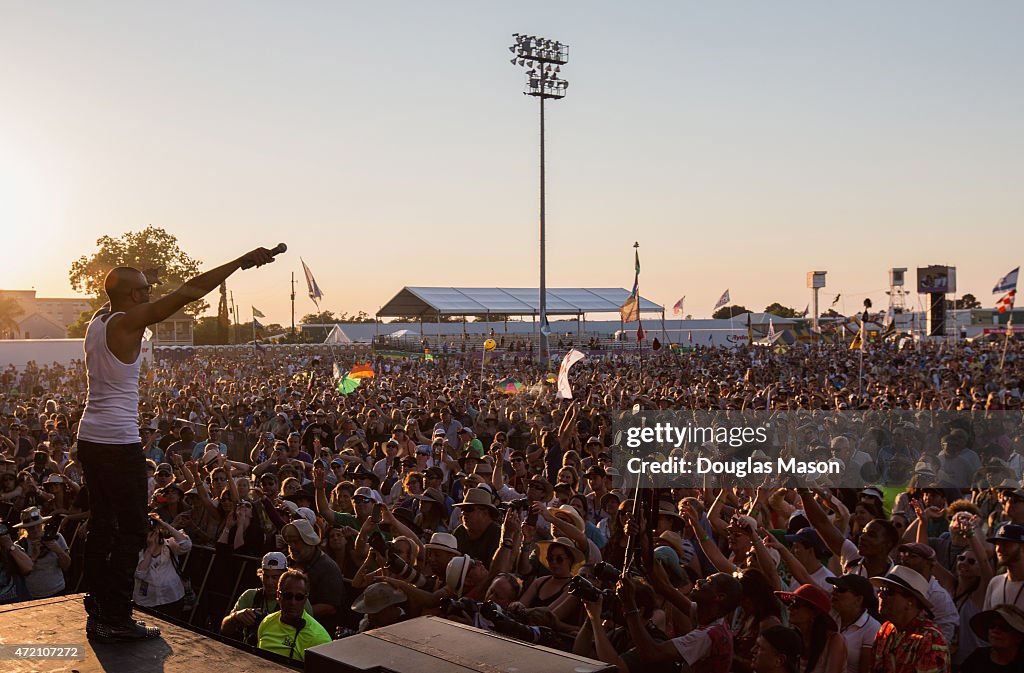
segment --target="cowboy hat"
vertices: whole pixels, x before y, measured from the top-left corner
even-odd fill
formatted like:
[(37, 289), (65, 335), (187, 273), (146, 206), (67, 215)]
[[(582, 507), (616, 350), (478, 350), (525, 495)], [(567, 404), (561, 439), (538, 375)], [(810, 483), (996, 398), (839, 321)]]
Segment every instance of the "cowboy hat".
[(556, 508), (549, 509), (549, 514), (557, 518), (561, 519), (570, 523), (580, 531), (585, 531), (585, 523), (583, 519), (576, 509), (571, 505), (566, 504)]
[(979, 638), (987, 641), (991, 625), (999, 618), (1011, 629), (1024, 636), (1024, 611), (1015, 605), (1007, 604), (1001, 604), (990, 610), (979, 612), (970, 619), (970, 627)]

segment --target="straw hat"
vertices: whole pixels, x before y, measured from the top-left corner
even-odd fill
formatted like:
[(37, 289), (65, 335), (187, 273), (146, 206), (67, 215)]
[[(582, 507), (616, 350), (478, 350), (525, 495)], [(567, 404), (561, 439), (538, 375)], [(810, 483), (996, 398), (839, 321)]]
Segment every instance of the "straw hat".
[(446, 568), (445, 575), (445, 584), (448, 590), (457, 596), (461, 597), (465, 581), (474, 559), (468, 555), (462, 555), (456, 556), (450, 560)]
[(538, 559), (544, 567), (550, 570), (547, 558), (548, 554), (548, 549), (553, 545), (558, 545), (565, 548), (572, 558), (572, 575), (584, 563), (586, 559), (582, 551), (578, 549), (573, 541), (566, 537), (557, 537), (552, 540), (540, 540), (536, 544)]
[(556, 508), (551, 509), (549, 513), (553, 516), (568, 522), (575, 526), (579, 531), (585, 531), (585, 523), (582, 517), (573, 506), (566, 504)]
[(39, 507), (30, 507), (21, 512), (21, 522), (11, 527), (14, 528), (28, 528), (43, 524), (51, 520), (52, 516), (42, 516)]
[(439, 532), (432, 535), (429, 542), (425, 546), (425, 550), (433, 550), (452, 554), (456, 555), (460, 554), (457, 541), (453, 534)]
[(921, 574), (906, 566), (894, 565), (885, 576), (870, 577), (871, 583), (877, 587), (888, 586), (896, 587), (914, 596), (924, 608), (930, 611), (934, 608), (927, 597), (929, 589), (929, 583)]

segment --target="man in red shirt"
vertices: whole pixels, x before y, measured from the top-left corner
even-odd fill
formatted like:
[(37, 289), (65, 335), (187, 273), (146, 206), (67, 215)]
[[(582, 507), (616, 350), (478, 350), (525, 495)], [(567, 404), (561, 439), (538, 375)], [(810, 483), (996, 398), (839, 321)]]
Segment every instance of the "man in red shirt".
[(949, 647), (941, 632), (931, 618), (932, 605), (927, 597), (929, 585), (923, 576), (906, 566), (896, 565), (884, 576), (871, 578), (871, 582), (878, 588), (879, 614), (885, 621), (874, 640), (872, 673), (949, 673), (951, 666)]

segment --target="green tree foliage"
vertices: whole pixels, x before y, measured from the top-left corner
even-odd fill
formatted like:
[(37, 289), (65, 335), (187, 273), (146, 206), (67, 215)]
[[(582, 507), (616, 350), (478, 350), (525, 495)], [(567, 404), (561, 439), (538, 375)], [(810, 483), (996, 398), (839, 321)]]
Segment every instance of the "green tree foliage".
[[(151, 299), (156, 299), (176, 289), (186, 281), (200, 273), (200, 262), (192, 258), (180, 248), (177, 238), (162, 228), (151, 225), (138, 232), (129, 231), (117, 238), (106, 235), (99, 238), (96, 243), (98, 250), (89, 256), (83, 256), (71, 264), (69, 278), (72, 289), (92, 295), (93, 308), (81, 316), (69, 329), (69, 336), (82, 336), (91, 314), (107, 301), (103, 288), (104, 279), (110, 270), (119, 266), (129, 266), (146, 272), (152, 270), (156, 272), (160, 283), (151, 289)], [(196, 317), (210, 306), (203, 300), (197, 300), (184, 307), (184, 312)]]
[(318, 314), (314, 313), (304, 315), (300, 320), (300, 324), (311, 325), (329, 325), (337, 323), (353, 323), (374, 322), (374, 318), (364, 311), (359, 311), (351, 317), (346, 311), (336, 315), (333, 311), (326, 310)]
[(712, 318), (717, 319), (728, 319), (751, 311), (742, 305), (731, 305), (729, 306), (723, 307), (713, 313)]
[(24, 310), (18, 301), (12, 297), (0, 297), (0, 338), (13, 338), (20, 333), (18, 323), (18, 319), (24, 314)]
[(801, 312), (789, 307), (787, 307), (778, 302), (774, 302), (764, 309), (764, 313), (769, 313), (786, 318), (796, 318), (801, 316)]
[(972, 293), (967, 293), (958, 299), (946, 301), (947, 309), (974, 309), (983, 308), (981, 303)]

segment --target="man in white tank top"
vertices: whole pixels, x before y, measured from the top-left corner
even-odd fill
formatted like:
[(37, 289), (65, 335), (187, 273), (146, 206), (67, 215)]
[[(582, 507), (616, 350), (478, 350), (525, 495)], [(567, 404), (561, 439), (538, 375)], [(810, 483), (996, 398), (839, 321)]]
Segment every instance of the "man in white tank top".
[(138, 418), (138, 389), (143, 333), (147, 327), (165, 320), (187, 304), (208, 294), (235, 271), (272, 262), (273, 252), (260, 247), (235, 260), (200, 275), (160, 299), (150, 302), (150, 279), (140, 271), (127, 267), (114, 268), (105, 279), (105, 291), (110, 301), (91, 320), (85, 336), (85, 361), (88, 377), (87, 401), (78, 432), (78, 455), (89, 487), (90, 501), (89, 535), (86, 542), (84, 573), (89, 592), (85, 599), (88, 637), (109, 642), (159, 637), (159, 630), (132, 619), (132, 601), (135, 570), (140, 550), (145, 546), (147, 533), (147, 479)]

